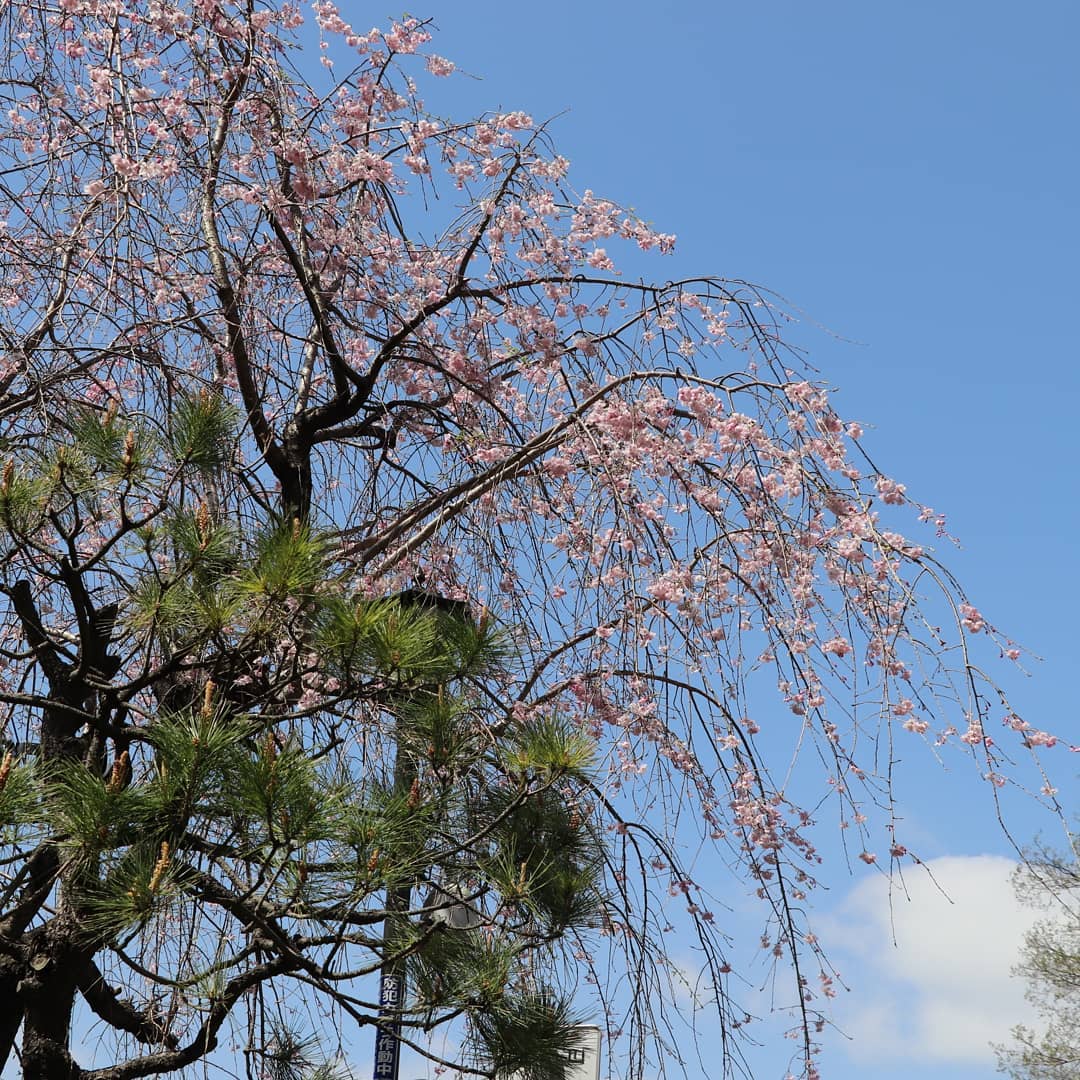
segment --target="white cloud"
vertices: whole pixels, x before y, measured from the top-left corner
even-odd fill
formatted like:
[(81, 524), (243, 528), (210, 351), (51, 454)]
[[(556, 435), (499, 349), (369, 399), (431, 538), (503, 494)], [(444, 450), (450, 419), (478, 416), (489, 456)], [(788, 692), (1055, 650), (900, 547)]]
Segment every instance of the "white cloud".
[(1010, 878), (1017, 864), (1000, 856), (942, 857), (906, 871), (903, 882), (877, 876), (860, 882), (830, 917), (821, 937), (836, 946), (832, 954), (853, 992), (837, 1002), (836, 1019), (849, 1038), (848, 1052), (860, 1063), (911, 1062), (992, 1065), (995, 1059), (990, 1042), (1007, 1042), (1012, 1026), (1034, 1019), (1024, 997), (1025, 983), (1011, 975), (1025, 932), (1039, 915), (1016, 900)]

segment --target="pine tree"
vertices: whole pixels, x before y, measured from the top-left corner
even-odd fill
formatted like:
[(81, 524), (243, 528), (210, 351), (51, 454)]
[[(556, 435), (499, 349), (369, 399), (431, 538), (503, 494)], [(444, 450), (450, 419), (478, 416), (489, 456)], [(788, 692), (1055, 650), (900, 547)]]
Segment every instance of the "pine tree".
[[(330, 543), (297, 518), (231, 522), (211, 508), (212, 473), (228, 457), (236, 416), (217, 396), (179, 399), (171, 432), (153, 432), (120, 413), (85, 413), (36, 470), (10, 463), (0, 489), (8, 558), (15, 563), (53, 529), (63, 550), (39, 588), (23, 577), (8, 589), (46, 682), (26, 696), (45, 710), (38, 724), (24, 711), (24, 738), (4, 756), (0, 794), (3, 851), (26, 860), (8, 892), (4, 923), (7, 960), (27, 955), (33, 975), (13, 971), (3, 986), (4, 1055), (22, 1023), (21, 1063), (26, 1076), (68, 1075), (69, 1022), (77, 994), (110, 1027), (149, 1049), (104, 1076), (179, 1070), (212, 1049), (231, 1009), (255, 988), (263, 1001), (297, 980), (370, 1024), (376, 1017), (341, 989), (380, 971), (406, 971), (411, 993), (382, 1023), (395, 1025), (406, 1043), (451, 1017), (469, 1017), (471, 1061), (532, 1076), (557, 1076), (572, 1026), (569, 1003), (552, 980), (553, 963), (567, 934), (593, 923), (602, 909), (600, 842), (590, 807), (592, 743), (551, 711), (519, 722), (493, 703), (513, 657), (513, 637), (464, 603), (410, 590), (382, 599), (347, 594), (333, 563)], [(45, 630), (43, 610), (62, 590), (82, 631), (74, 654)], [(86, 522), (114, 522), (107, 549), (93, 562), (78, 555)], [(281, 1026), (256, 1068), (296, 1054), (301, 1042)], [(146, 658), (141, 676), (120, 690), (108, 682), (133, 652)], [(473, 915), (467, 930), (447, 929), (445, 914), (462, 901)], [(190, 513), (177, 509), (169, 485), (202, 492)], [(99, 598), (124, 583), (123, 615)]]

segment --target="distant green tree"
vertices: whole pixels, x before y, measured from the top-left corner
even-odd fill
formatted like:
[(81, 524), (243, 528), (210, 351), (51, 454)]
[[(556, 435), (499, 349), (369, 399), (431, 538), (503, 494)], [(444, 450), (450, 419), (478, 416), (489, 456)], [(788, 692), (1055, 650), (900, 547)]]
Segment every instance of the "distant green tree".
[(1053, 903), (1055, 917), (1041, 920), (1026, 936), (1022, 960), (1014, 972), (1029, 982), (1028, 997), (1046, 1021), (1046, 1028), (1040, 1031), (1021, 1025), (1013, 1029), (1013, 1045), (998, 1047), (999, 1068), (1019, 1080), (1080, 1080), (1080, 836), (1073, 836), (1071, 856), (1040, 848), (1029, 865), (1017, 872), (1017, 891), (1024, 900), (1046, 907)]

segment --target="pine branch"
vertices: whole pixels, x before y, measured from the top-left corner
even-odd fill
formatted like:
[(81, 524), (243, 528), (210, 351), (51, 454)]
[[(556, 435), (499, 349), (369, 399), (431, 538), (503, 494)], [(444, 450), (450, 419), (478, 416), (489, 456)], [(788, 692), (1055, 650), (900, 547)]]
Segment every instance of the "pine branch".
[(278, 956), (248, 970), (229, 981), (209, 1009), (206, 1018), (194, 1036), (186, 1045), (175, 1050), (142, 1056), (110, 1067), (83, 1071), (79, 1080), (136, 1080), (141, 1077), (177, 1071), (203, 1058), (217, 1047), (219, 1031), (235, 1005), (248, 990), (292, 969), (293, 963), (290, 957)]
[(164, 1043), (171, 1050), (177, 1050), (178, 1041), (174, 1035), (166, 1030), (163, 1019), (150, 1007), (145, 1010), (139, 1010), (130, 1002), (120, 998), (117, 991), (105, 981), (104, 977), (92, 960), (87, 960), (79, 972), (77, 985), (85, 1000), (99, 1017), (114, 1028), (128, 1032), (141, 1042), (148, 1044)]

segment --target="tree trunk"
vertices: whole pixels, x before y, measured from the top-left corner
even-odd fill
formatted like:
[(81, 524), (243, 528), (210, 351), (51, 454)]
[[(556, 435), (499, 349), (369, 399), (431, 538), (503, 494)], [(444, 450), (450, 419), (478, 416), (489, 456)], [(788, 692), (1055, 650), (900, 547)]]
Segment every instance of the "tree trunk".
[(68, 1050), (79, 963), (72, 950), (70, 930), (58, 918), (32, 935), (27, 944), (28, 966), (17, 988), (23, 1011), (22, 1063), (24, 1080), (77, 1080), (83, 1072), (72, 1058)]
[[(41, 845), (27, 864), (30, 872), (17, 904), (4, 917), (0, 930), (19, 945), (8, 967), (0, 969), (0, 996), (14, 983), (13, 1019), (0, 1020), (0, 1051), (9, 1051), (21, 1014), (23, 1075), (26, 1080), (76, 1080), (83, 1073), (68, 1051), (78, 974), (87, 960), (86, 943), (80, 939), (77, 919), (62, 902), (59, 914), (33, 930), (26, 931), (56, 887), (59, 862), (55, 845)], [(78, 656), (74, 662), (63, 660), (43, 626), (28, 580), (18, 581), (8, 592), (28, 642), (49, 681), (49, 694), (41, 715), (40, 762), (43, 768), (59, 760), (80, 761), (90, 768), (89, 749), (101, 745), (104, 736), (93, 728), (97, 690), (86, 677), (108, 681), (115, 673), (119, 663), (108, 652), (117, 612), (115, 603), (95, 609), (78, 569), (62, 558), (59, 572), (76, 610), (82, 614)], [(85, 724), (90, 726), (84, 741), (75, 736)]]
[(17, 992), (21, 974), (20, 964), (11, 956), (0, 956), (0, 1074), (3, 1073), (13, 1049), (15, 1039), (22, 1020), (22, 1004)]

